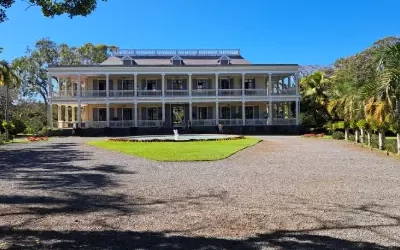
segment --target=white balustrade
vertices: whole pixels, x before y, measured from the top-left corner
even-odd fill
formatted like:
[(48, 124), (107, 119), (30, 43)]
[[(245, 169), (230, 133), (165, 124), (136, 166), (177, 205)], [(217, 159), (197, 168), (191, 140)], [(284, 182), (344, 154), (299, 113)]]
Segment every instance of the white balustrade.
[(245, 125), (255, 126), (256, 125), (267, 125), (267, 119), (246, 119), (245, 121)]
[(194, 126), (215, 126), (216, 124), (215, 120), (213, 119), (199, 119), (197, 120), (192, 120), (192, 121), (191, 125)]
[(153, 97), (162, 96), (162, 91), (160, 90), (138, 90), (138, 96), (141, 97)]
[(110, 127), (113, 128), (123, 128), (134, 127), (134, 120), (123, 120), (125, 121), (120, 120), (118, 121), (110, 121)]
[(192, 90), (192, 96), (215, 96), (216, 92), (216, 90), (214, 89), (198, 89), (196, 90)]
[(110, 97), (133, 97), (134, 95), (134, 90), (110, 90)]
[(242, 94), (242, 89), (221, 89), (219, 90), (218, 91), (218, 95), (221, 96), (241, 96)]
[(162, 120), (138, 120), (138, 126), (141, 127), (160, 127), (162, 124)]
[(81, 91), (82, 97), (88, 97), (101, 98), (105, 98), (106, 96), (106, 90), (83, 90), (85, 91)]
[(243, 120), (241, 119), (219, 119), (219, 123), (226, 126), (237, 126), (242, 125)]
[(106, 127), (107, 123), (106, 121), (86, 121), (85, 123), (86, 127), (91, 128), (102, 128)]
[(267, 96), (267, 90), (265, 89), (246, 89), (245, 91), (245, 95), (248, 96)]
[(296, 119), (294, 118), (273, 118), (272, 123), (272, 125), (296, 125)]
[(276, 90), (271, 94), (274, 95), (296, 95), (296, 88), (287, 88), (285, 89), (280, 89)]
[(188, 90), (166, 90), (165, 93), (166, 96), (188, 96), (188, 92), (189, 94)]
[(112, 53), (113, 56), (172, 56), (176, 55), (181, 56), (220, 56), (224, 55), (229, 56), (240, 56), (240, 49), (120, 49)]

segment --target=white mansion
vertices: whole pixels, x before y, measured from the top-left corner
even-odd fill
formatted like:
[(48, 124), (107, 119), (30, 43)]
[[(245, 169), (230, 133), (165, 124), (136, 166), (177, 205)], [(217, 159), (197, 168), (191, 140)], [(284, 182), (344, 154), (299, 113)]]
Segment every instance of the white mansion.
[[(176, 50), (120, 49), (100, 65), (64, 66), (49, 67), (49, 103), (48, 116), (50, 126), (61, 128), (102, 128), (107, 127), (114, 128), (185, 127), (189, 126), (195, 128), (215, 127), (219, 123), (225, 127), (242, 126), (295, 126), (299, 124), (299, 81), (297, 64), (252, 64), (241, 56), (240, 50), (232, 49)], [(52, 120), (52, 105), (58, 105), (58, 122)]]

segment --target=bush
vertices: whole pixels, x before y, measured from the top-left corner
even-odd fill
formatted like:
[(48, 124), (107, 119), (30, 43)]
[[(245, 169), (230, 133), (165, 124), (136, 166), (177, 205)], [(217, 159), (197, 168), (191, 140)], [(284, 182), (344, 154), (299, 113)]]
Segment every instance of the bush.
[(20, 133), (23, 133), (26, 127), (24, 123), (20, 120), (16, 119), (12, 121), (13, 126), (14, 125), (12, 129), (10, 129), (10, 135), (14, 135), (14, 136)]
[(340, 122), (337, 122), (333, 124), (334, 130), (343, 130), (345, 127), (345, 123), (342, 121), (338, 121)]
[(332, 135), (332, 139), (340, 140), (344, 140), (345, 139), (345, 135), (344, 133), (340, 131), (335, 131), (337, 132), (333, 132)]
[(4, 134), (0, 134), (0, 145), (3, 144), (4, 144), (5, 140), (5, 135)]
[(356, 124), (359, 129), (366, 129), (368, 125), (367, 121), (364, 119), (360, 119), (362, 120), (359, 120)]
[(26, 125), (25, 134), (36, 134), (40, 131), (42, 131), (44, 124), (40, 119), (33, 117), (25, 121)]

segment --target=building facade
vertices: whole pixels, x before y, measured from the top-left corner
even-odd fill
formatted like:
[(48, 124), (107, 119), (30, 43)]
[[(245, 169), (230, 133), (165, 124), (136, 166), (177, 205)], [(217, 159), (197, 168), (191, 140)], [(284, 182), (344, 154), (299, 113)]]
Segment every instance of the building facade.
[[(231, 49), (221, 50), (118, 50), (104, 62), (99, 65), (49, 67), (49, 102), (48, 117), (50, 126), (60, 128), (103, 128), (108, 127), (112, 129), (127, 128), (157, 128), (188, 127), (203, 131), (214, 129), (219, 123), (228, 128), (287, 126), (297, 126), (299, 122), (299, 81), (297, 64), (252, 64), (241, 56), (240, 50)], [(57, 105), (58, 120), (53, 122), (52, 105)]]

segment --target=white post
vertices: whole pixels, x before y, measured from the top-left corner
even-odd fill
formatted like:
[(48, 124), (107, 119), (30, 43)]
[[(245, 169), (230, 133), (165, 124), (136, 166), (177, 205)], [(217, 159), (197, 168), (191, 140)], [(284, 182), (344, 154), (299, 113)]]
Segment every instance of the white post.
[(271, 73), (267, 74), (269, 75), (268, 86), (268, 95), (271, 96), (272, 94), (272, 74)]
[(134, 103), (134, 119), (135, 127), (138, 127), (138, 113), (137, 110), (138, 112), (137, 107), (137, 103)]
[(109, 74), (106, 74), (106, 97), (108, 101), (109, 95)]
[(243, 100), (242, 105), (242, 125), (245, 126), (246, 125), (245, 120), (245, 103)]
[(299, 125), (299, 113), (300, 109), (299, 100), (300, 99), (296, 98), (296, 125)]
[(64, 79), (63, 83), (64, 85), (64, 96), (67, 97), (68, 95), (68, 86), (67, 79)]
[(110, 106), (108, 102), (107, 101), (106, 108), (106, 127), (110, 127), (110, 109), (109, 105)]
[(242, 73), (242, 95), (244, 98), (245, 94), (245, 73)]
[(188, 83), (189, 81), (188, 86), (189, 96), (192, 96), (192, 73), (189, 73), (188, 75), (189, 79)]
[(81, 128), (82, 122), (81, 108), (81, 104), (79, 100), (77, 110), (78, 127), (79, 128)]
[(296, 87), (295, 85), (296, 90), (296, 94), (297, 96), (299, 95), (300, 79), (298, 71), (295, 75), (295, 81)]
[(68, 123), (69, 121), (69, 109), (68, 105), (63, 106), (65, 107), (65, 122)]
[(165, 122), (165, 102), (162, 102), (162, 122)]
[(216, 83), (215, 81), (216, 87), (216, 96), (218, 96), (219, 81), (218, 78), (219, 74), (217, 73), (215, 73), (215, 77), (216, 81), (215, 79)]
[(219, 122), (219, 104), (220, 103), (216, 102), (216, 123), (218, 126)]
[(138, 78), (136, 72), (134, 75), (134, 96), (137, 97), (137, 80)]
[(63, 127), (62, 124), (63, 124), (62, 117), (62, 105), (58, 104), (58, 128), (62, 128)]
[(62, 95), (62, 78), (58, 78), (58, 96), (61, 97)]
[(192, 124), (192, 102), (189, 102), (189, 119), (191, 126)]
[(271, 125), (272, 125), (273, 121), (273, 116), (272, 99), (272, 75), (273, 74), (269, 73), (268, 88), (269, 101), (268, 114), (268, 124)]
[(77, 96), (79, 99), (81, 96), (81, 74), (78, 74), (77, 79), (78, 79), (77, 82), (77, 93), (78, 91)]
[(71, 117), (71, 121), (74, 122), (75, 122), (75, 107), (73, 106), (71, 106), (72, 116)]
[(165, 85), (164, 87), (165, 83), (165, 73), (163, 73), (161, 74), (162, 78), (162, 82), (161, 83), (162, 87), (161, 85), (162, 89), (162, 97), (166, 96), (165, 95)]

